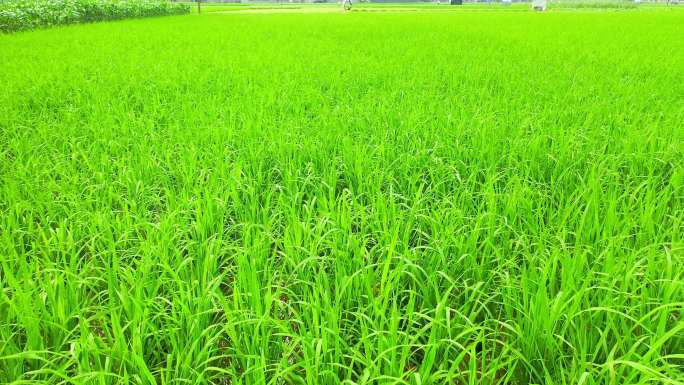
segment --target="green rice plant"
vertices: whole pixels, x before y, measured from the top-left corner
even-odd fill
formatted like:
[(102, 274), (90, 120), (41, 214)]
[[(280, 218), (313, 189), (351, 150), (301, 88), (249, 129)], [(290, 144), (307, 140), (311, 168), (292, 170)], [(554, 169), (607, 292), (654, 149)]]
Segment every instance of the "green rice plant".
[(675, 385), (684, 383), (684, 66), (684, 14), (677, 11), (513, 13), (500, 9), (490, 12), (271, 14), (205, 14), (71, 26), (0, 36), (0, 384), (489, 384)]

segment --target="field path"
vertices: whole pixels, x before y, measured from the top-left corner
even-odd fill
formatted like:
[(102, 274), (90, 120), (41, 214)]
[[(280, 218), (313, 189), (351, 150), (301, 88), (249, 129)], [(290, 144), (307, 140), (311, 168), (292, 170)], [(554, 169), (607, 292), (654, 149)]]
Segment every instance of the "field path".
[(364, 7), (354, 8), (350, 11), (343, 11), (340, 6), (330, 7), (332, 6), (284, 7), (252, 8), (211, 12), (211, 14), (273, 14), (296, 13), (340, 13), (351, 12), (358, 13), (362, 12), (375, 13), (396, 13), (419, 12), (433, 13), (456, 12), (494, 12), (511, 11), (515, 12), (528, 11), (527, 9), (509, 9), (505, 8), (495, 9), (479, 9), (452, 8), (445, 5), (444, 8), (430, 8), (408, 7), (388, 7), (376, 8)]
[(299, 8), (289, 7), (284, 7), (282, 8), (259, 8), (239, 10), (222, 11), (216, 12), (211, 12), (214, 14), (234, 14), (236, 13), (241, 14), (250, 13), (248, 14), (261, 13), (338, 13), (345, 12), (339, 7), (303, 7)]

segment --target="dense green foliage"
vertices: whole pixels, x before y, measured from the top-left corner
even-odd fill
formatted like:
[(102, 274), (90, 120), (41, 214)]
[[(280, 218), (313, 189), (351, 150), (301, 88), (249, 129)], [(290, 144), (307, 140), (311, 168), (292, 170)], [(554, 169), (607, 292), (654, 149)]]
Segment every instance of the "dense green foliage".
[(166, 0), (29, 0), (10, 0), (8, 1), (0, 1), (0, 32), (10, 32), (48, 26), (119, 19), (169, 15), (189, 13), (190, 5), (171, 3)]
[(684, 12), (638, 12), (337, 14), (265, 15), (213, 14), (94, 24), (0, 36), (0, 383), (20, 384), (414, 384), (684, 384), (684, 126)]

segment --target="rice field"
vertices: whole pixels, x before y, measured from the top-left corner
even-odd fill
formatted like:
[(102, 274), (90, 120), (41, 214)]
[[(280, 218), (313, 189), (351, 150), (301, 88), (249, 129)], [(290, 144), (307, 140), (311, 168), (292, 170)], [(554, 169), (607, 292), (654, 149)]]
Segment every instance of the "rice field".
[(485, 12), (361, 12), (313, 14), (201, 14), (62, 27), (0, 36), (0, 384), (269, 384), (470, 384), (684, 385), (684, 11), (676, 8), (616, 11), (510, 12), (498, 8)]

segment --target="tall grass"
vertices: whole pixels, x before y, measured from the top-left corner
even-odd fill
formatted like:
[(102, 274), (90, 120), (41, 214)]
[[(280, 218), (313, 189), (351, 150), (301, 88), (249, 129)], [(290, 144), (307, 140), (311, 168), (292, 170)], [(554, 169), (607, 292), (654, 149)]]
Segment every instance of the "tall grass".
[(684, 242), (684, 69), (684, 14), (674, 12), (566, 13), (558, 14), (509, 13), (431, 14), (206, 15), (95, 24), (0, 37), (0, 359), (0, 383), (26, 384), (684, 384)]

